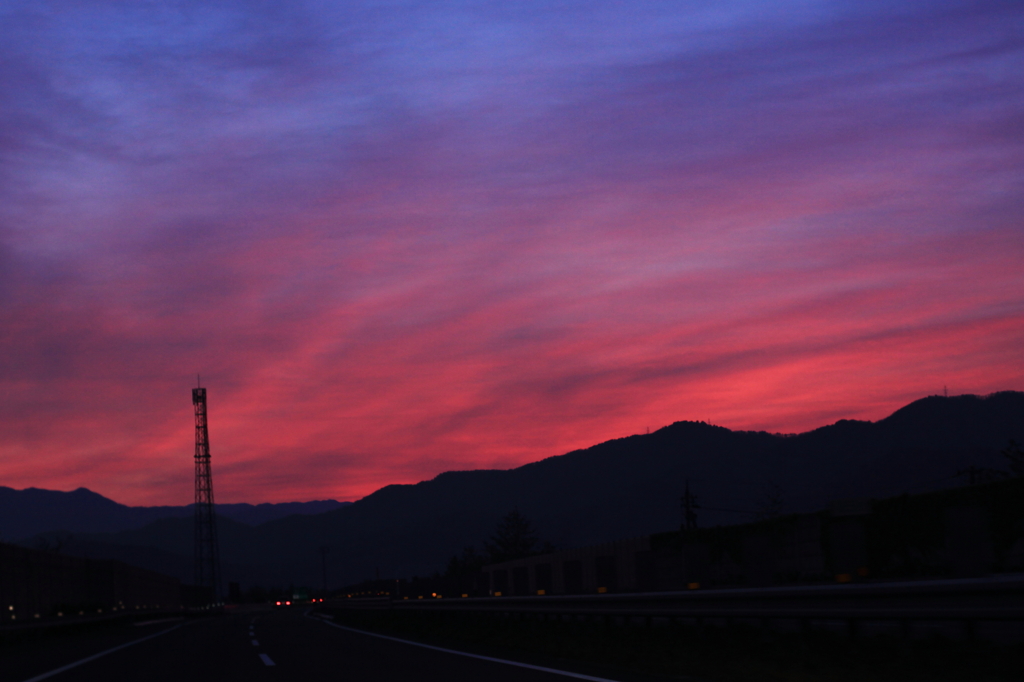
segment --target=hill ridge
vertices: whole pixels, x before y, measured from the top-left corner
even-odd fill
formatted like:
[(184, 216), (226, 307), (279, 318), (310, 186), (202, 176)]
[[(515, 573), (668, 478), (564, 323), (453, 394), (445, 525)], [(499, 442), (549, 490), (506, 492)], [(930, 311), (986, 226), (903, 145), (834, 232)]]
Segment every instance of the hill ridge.
[[(506, 470), (489, 469), (448, 471), (418, 483), (388, 485), (349, 505), (316, 515), (279, 518), (255, 528), (226, 524), (222, 532), (224, 564), (236, 567), (224, 577), (251, 584), (321, 583), (321, 546), (331, 547), (331, 556), (345, 557), (329, 568), (331, 584), (354, 582), (379, 572), (382, 577), (422, 575), (441, 569), (452, 555), (487, 538), (501, 516), (515, 507), (534, 522), (544, 539), (564, 548), (669, 530), (679, 525), (679, 498), (686, 480), (702, 505), (699, 520), (702, 526), (743, 522), (751, 517), (724, 509), (756, 510), (767, 494), (782, 494), (784, 513), (819, 510), (835, 499), (880, 497), (952, 487), (966, 483), (955, 474), (970, 465), (1005, 469), (1000, 452), (1011, 438), (1024, 443), (1024, 392), (1000, 392), (986, 397), (921, 399), (876, 422), (845, 420), (791, 437), (760, 431), (736, 431), (700, 422), (676, 422), (654, 432), (615, 439)], [(145, 528), (113, 534), (77, 537), (76, 542), (150, 547), (189, 556), (192, 548), (189, 519), (170, 520), (159, 532)]]

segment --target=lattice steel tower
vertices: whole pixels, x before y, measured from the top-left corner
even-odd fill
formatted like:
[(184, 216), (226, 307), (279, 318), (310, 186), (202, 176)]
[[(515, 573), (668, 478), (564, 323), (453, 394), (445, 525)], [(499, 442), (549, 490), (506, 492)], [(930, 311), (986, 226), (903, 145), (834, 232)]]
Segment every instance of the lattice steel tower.
[(195, 410), (195, 430), (196, 434), (195, 459), (195, 558), (194, 579), (195, 585), (210, 588), (212, 603), (221, 603), (219, 551), (216, 528), (207, 419), (206, 389), (201, 386), (192, 390), (193, 402)]

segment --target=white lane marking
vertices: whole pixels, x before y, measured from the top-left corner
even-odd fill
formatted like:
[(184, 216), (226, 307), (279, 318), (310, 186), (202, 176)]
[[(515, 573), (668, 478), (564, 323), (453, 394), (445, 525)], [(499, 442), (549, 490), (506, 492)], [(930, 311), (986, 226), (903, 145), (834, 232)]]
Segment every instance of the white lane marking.
[(266, 653), (262, 653), (258, 655), (266, 666), (274, 666), (275, 664)]
[(43, 680), (109, 654), (170, 632), (184, 625), (186, 623), (179, 623), (179, 624), (167, 629), (109, 649), (56, 669), (28, 679), (23, 682), (35, 682)]
[(252, 641), (252, 645), (255, 646), (259, 646), (259, 644), (258, 640), (254, 639)]
[[(510, 665), (593, 682), (617, 682), (613, 680), (528, 664), (520, 662), (496, 658), (449, 649), (439, 647), (417, 642), (379, 634), (339, 625), (335, 623), (320, 619), (314, 619), (327, 625), (347, 631), (411, 645), (442, 652), (483, 660)], [(313, 617), (308, 615), (305, 617), (313, 619)]]

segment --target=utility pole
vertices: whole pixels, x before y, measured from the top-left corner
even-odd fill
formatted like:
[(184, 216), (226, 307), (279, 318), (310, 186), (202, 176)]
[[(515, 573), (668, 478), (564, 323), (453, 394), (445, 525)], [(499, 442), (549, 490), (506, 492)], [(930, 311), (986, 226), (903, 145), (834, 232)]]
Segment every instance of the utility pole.
[(220, 583), (219, 547), (217, 538), (207, 416), (206, 389), (200, 386), (191, 390), (195, 414), (195, 426), (196, 442), (194, 459), (195, 467), (195, 552), (194, 581), (197, 586), (209, 588), (210, 605), (222, 603), (222, 589)]
[(691, 494), (689, 487), (688, 478), (685, 484), (685, 492), (681, 499), (681, 505), (683, 513), (683, 522), (681, 526), (681, 530), (692, 530), (697, 528), (697, 514), (695, 510), (700, 508), (695, 495)]
[(322, 564), (322, 568), (323, 590), (326, 595), (328, 589), (327, 584), (327, 555), (329, 551), (329, 547), (325, 545), (318, 548), (320, 549)]

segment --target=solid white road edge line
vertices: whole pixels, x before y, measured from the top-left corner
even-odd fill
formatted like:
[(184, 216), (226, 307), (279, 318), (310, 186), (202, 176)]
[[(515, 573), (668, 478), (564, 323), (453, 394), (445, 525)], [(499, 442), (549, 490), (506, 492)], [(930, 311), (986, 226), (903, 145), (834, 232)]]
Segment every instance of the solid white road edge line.
[(275, 666), (275, 664), (266, 653), (262, 653), (258, 655), (266, 666)]
[(139, 627), (168, 622), (172, 622), (184, 620), (184, 617), (169, 617), (171, 618), (166, 618), (154, 620), (139, 622), (134, 623), (134, 626)]
[(493, 662), (510, 665), (593, 682), (617, 682), (606, 678), (602, 678), (508, 660), (496, 658), (449, 649), (361, 630), (340, 625), (321, 619), (316, 619), (307, 615), (306, 617), (336, 628), (356, 633), (375, 637), (411, 645), (442, 652), (483, 660)]
[(35, 682), (46, 679), (53, 676), (122, 649), (162, 635), (172, 631), (184, 625), (186, 623), (179, 623), (179, 624), (167, 629), (112, 648), (51, 671), (36, 676), (23, 681), (24, 682)]

